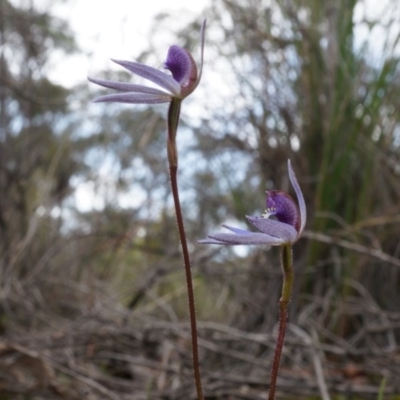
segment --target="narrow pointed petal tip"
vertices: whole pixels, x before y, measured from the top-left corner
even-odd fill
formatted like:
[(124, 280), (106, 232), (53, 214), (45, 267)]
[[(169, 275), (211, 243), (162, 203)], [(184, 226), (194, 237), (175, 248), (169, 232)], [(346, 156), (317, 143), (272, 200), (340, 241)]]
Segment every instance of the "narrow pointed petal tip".
[(199, 243), (208, 244), (213, 244), (236, 245), (267, 245), (271, 246), (283, 244), (285, 242), (281, 238), (273, 237), (264, 234), (259, 232), (249, 232), (245, 234), (227, 233), (216, 233), (208, 235), (208, 238), (201, 241)]
[(93, 100), (93, 102), (98, 103), (105, 103), (112, 102), (134, 104), (157, 104), (166, 103), (170, 101), (170, 97), (165, 95), (144, 93), (137, 93), (126, 92), (122, 93), (119, 93), (101, 96)]
[(298, 203), (300, 214), (300, 226), (298, 235), (300, 236), (304, 229), (306, 222), (307, 215), (306, 211), (306, 207), (305, 200), (293, 169), (291, 163), (290, 158), (288, 161), (288, 167), (289, 177), (297, 196)]
[(143, 93), (153, 94), (157, 95), (166, 96), (171, 96), (166, 92), (162, 91), (156, 88), (140, 85), (123, 82), (105, 80), (88, 77), (87, 79), (91, 82), (104, 87), (113, 89), (124, 92)]
[(198, 76), (198, 82), (200, 81), (202, 74), (203, 65), (204, 57), (204, 50), (205, 38), (205, 34), (207, 21), (208, 20), (204, 19), (201, 27), (200, 38), (201, 42), (200, 43), (200, 50), (201, 52), (200, 56), (200, 60)]

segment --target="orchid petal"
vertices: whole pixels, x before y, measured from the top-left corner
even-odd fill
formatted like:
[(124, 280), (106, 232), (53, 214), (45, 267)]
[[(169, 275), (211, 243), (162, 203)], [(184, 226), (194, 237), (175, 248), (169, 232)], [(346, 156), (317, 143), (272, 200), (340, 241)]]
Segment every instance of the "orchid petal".
[(249, 222), (253, 224), (255, 227), (265, 234), (281, 239), (283, 243), (295, 242), (298, 235), (298, 233), (294, 227), (288, 224), (274, 220), (271, 220), (266, 218), (258, 217), (246, 216)]
[(203, 68), (204, 52), (205, 35), (206, 25), (206, 20), (204, 20), (202, 24), (200, 36), (201, 36), (201, 54), (199, 68), (197, 82), (196, 86), (200, 81), (202, 73)]
[(222, 245), (226, 245), (226, 243), (216, 240), (212, 239), (211, 239), (204, 239), (196, 241), (201, 244), (213, 244)]
[(274, 237), (258, 232), (252, 232), (249, 234), (221, 233), (217, 233), (209, 235), (208, 234), (208, 238), (226, 245), (280, 245), (286, 242), (280, 238)]
[(112, 61), (122, 66), (132, 72), (162, 87), (177, 96), (180, 96), (181, 89), (180, 84), (176, 81), (169, 75), (152, 67), (142, 64), (134, 62), (119, 60), (112, 59)]
[(98, 103), (99, 102), (116, 102), (120, 103), (143, 104), (151, 104), (166, 103), (171, 100), (171, 96), (167, 94), (159, 94), (143, 93), (125, 92), (121, 93), (106, 95), (102, 96), (95, 99), (94, 102)]
[(288, 162), (288, 167), (289, 177), (297, 196), (300, 214), (300, 229), (298, 235), (300, 235), (304, 229), (306, 221), (306, 207), (304, 197), (302, 193), (301, 189), (299, 185), (290, 161), (289, 159)]
[(194, 91), (197, 87), (201, 79), (203, 67), (204, 57), (204, 47), (205, 37), (206, 23), (205, 19), (202, 24), (200, 33), (201, 39), (200, 47), (201, 49), (200, 60), (199, 69), (193, 59), (192, 54), (188, 53), (192, 61), (193, 68), (188, 85), (185, 87), (183, 87), (185, 97)]
[(123, 82), (111, 81), (93, 78), (88, 77), (88, 80), (91, 82), (104, 87), (113, 89), (126, 92), (147, 93), (151, 94), (164, 95), (170, 95), (170, 94), (160, 90), (159, 89), (146, 86), (128, 83)]
[(252, 232), (238, 228), (232, 227), (225, 224), (222, 225), (222, 226), (231, 231), (238, 234), (251, 234)]

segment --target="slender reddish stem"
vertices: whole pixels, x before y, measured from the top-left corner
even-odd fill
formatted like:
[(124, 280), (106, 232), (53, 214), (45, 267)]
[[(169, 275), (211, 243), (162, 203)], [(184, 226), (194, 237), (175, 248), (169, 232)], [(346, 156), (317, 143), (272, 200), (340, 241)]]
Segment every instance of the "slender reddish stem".
[(282, 294), (279, 303), (279, 326), (278, 335), (271, 372), (269, 388), (268, 400), (274, 400), (275, 397), (276, 383), (278, 375), (280, 360), (285, 338), (286, 328), (288, 317), (288, 305), (290, 300), (294, 277), (292, 262), (292, 253), (291, 244), (285, 244), (280, 248), (282, 249), (281, 256), (283, 275), (283, 279)]
[(178, 155), (176, 147), (176, 136), (179, 119), (181, 101), (177, 99), (173, 99), (170, 104), (168, 115), (168, 140), (167, 144), (169, 165), (170, 179), (179, 234), (183, 257), (186, 276), (191, 331), (192, 351), (194, 376), (198, 400), (204, 400), (202, 389), (200, 371), (197, 332), (197, 325), (193, 285), (192, 280), (191, 265), (186, 235), (185, 231), (179, 194), (177, 178), (178, 164)]

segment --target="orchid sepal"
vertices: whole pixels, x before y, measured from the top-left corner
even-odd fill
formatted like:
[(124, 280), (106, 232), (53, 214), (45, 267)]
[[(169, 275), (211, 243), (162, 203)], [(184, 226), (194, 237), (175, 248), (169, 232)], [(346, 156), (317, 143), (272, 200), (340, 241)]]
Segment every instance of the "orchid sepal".
[(88, 77), (89, 81), (104, 87), (117, 90), (124, 93), (119, 93), (102, 96), (94, 100), (94, 102), (113, 102), (137, 104), (152, 104), (169, 102), (173, 99), (177, 99), (182, 100), (188, 96), (195, 90), (199, 83), (201, 78), (204, 58), (204, 47), (206, 20), (204, 20), (201, 29), (200, 37), (201, 43), (201, 54), (199, 68), (190, 53), (186, 50), (178, 46), (174, 45), (169, 48), (167, 59), (164, 64), (165, 68), (169, 70), (172, 74), (169, 74), (147, 65), (130, 61), (112, 59), (112, 61), (125, 68), (131, 72), (159, 86), (162, 90), (153, 87), (122, 82), (102, 80)]
[[(235, 245), (250, 245), (254, 244), (258, 245), (279, 246), (285, 244), (293, 244), (299, 239), (305, 225), (306, 219), (306, 208), (303, 195), (290, 162), (288, 159), (288, 165), (289, 177), (297, 196), (298, 204), (286, 193), (282, 191), (271, 191), (267, 192), (267, 211), (262, 217), (246, 216), (248, 221), (260, 231), (254, 232), (233, 227), (226, 225), (222, 225), (233, 233), (215, 233), (207, 235), (207, 238), (199, 241), (199, 243), (204, 244)], [(276, 220), (269, 219), (270, 216), (276, 216)]]

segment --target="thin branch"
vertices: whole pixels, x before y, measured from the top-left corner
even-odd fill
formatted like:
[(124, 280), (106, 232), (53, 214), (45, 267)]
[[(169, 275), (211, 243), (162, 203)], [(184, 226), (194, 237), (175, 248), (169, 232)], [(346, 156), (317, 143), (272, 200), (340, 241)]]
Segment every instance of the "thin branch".
[(400, 267), (400, 259), (389, 255), (379, 250), (369, 248), (362, 245), (341, 239), (331, 236), (316, 232), (304, 231), (302, 237), (318, 241), (325, 243), (337, 245), (344, 248), (379, 259), (380, 260), (391, 264), (395, 266)]

